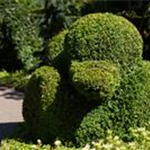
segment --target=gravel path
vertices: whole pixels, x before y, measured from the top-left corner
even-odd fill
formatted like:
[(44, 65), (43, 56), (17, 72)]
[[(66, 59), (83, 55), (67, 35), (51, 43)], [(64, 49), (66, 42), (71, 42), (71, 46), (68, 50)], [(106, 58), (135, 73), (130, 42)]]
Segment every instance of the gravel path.
[(23, 93), (15, 91), (13, 88), (9, 88), (3, 87), (0, 86), (0, 140), (9, 136), (13, 131), (18, 122), (23, 122), (22, 111), (22, 105), (23, 97)]

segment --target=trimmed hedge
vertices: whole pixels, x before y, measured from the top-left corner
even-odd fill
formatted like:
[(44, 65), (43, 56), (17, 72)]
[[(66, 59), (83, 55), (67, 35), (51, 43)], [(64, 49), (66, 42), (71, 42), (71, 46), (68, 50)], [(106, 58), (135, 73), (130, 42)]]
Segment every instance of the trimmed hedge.
[(69, 29), (69, 31), (66, 37), (66, 41), (65, 50), (71, 55), (72, 59), (83, 61), (88, 60), (109, 60), (113, 62), (118, 63), (122, 65), (122, 67), (124, 66), (128, 67), (129, 65), (131, 66), (142, 58), (143, 43), (142, 38), (139, 33), (135, 26), (126, 19), (120, 16), (117, 16), (109, 13), (101, 14), (103, 13), (99, 13), (95, 14), (90, 14), (76, 21)]
[(78, 91), (80, 93), (86, 96), (87, 99), (102, 101), (103, 100), (112, 98), (113, 95), (115, 91), (119, 85), (120, 81), (120, 77), (119, 72), (117, 67), (110, 63), (105, 61), (86, 61), (82, 62), (73, 62), (71, 66), (70, 72), (72, 80), (74, 86)]
[[(129, 133), (129, 128), (143, 126), (149, 121), (150, 113), (150, 86), (149, 88), (150, 81), (149, 62), (142, 62), (142, 39), (136, 28), (128, 21), (122, 17), (106, 13), (104, 14), (90, 14), (78, 20), (70, 27), (68, 32), (62, 40), (63, 47), (58, 40), (60, 47), (53, 59), (51, 65), (55, 67), (46, 68), (46, 71), (42, 68), (36, 71), (28, 84), (24, 102), (24, 117), (26, 122), (29, 126), (33, 127), (34, 133), (45, 141), (50, 142), (54, 141), (57, 137), (63, 141), (70, 141), (80, 146), (83, 145), (92, 140), (96, 140), (100, 138), (105, 138), (106, 129), (110, 129), (124, 140), (129, 140), (133, 137)], [(47, 76), (50, 74), (57, 74), (54, 76)], [(54, 68), (58, 68), (59, 74), (57, 72)], [(42, 76), (44, 80), (39, 80)], [(45, 102), (46, 106), (42, 104)], [(61, 77), (60, 81), (59, 73)]]
[(57, 137), (63, 141), (74, 141), (74, 134), (76, 129), (79, 125), (85, 114), (94, 107), (97, 103), (91, 101), (89, 106), (84, 96), (80, 95), (69, 83), (62, 79), (60, 80), (59, 74), (57, 72), (53, 67), (43, 67), (36, 70), (32, 75), (26, 89), (25, 93), (25, 97), (23, 103), (23, 116), (26, 123), (30, 132), (34, 139), (40, 138), (44, 142), (49, 143), (53, 143)]

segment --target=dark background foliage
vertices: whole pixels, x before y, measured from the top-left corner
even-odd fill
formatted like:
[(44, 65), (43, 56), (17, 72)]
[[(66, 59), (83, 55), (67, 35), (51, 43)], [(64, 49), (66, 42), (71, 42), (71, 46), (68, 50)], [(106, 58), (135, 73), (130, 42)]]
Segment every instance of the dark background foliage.
[(6, 1), (7, 0), (2, 0), (0, 1), (0, 5), (1, 25), (0, 23), (1, 29), (1, 36), (0, 57), (0, 68), (9, 71), (14, 71), (18, 69), (22, 69), (28, 70), (32, 68), (39, 60), (38, 59), (34, 57), (33, 53), (36, 51), (40, 51), (41, 50), (42, 40), (39, 36), (39, 23), (38, 19), (41, 18), (36, 14), (34, 13), (34, 9), (38, 8), (39, 6), (40, 5), (35, 2), (37, 1), (31, 1), (27, 0), (21, 1), (10, 0)]

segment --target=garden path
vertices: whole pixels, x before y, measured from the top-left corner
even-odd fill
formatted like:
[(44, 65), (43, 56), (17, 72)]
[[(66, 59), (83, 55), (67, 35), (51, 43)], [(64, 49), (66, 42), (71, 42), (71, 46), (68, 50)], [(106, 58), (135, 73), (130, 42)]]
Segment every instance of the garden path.
[(22, 111), (22, 105), (23, 97), (23, 93), (17, 91), (13, 88), (9, 88), (1, 86), (0, 87), (0, 140), (4, 138), (9, 137), (13, 132), (17, 123), (23, 122)]

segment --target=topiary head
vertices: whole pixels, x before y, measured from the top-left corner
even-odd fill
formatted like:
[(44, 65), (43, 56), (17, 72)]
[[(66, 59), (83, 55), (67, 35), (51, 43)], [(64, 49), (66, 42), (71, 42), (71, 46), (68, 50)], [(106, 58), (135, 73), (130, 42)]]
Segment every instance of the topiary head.
[(114, 15), (109, 13), (98, 13), (96, 14), (90, 14), (76, 21), (70, 28), (66, 37), (65, 42), (65, 49), (70, 55), (71, 59), (80, 60), (78, 61), (99, 60), (108, 60), (110, 61), (121, 65), (121, 67), (127, 67), (131, 66), (136, 63), (140, 60), (142, 59), (142, 55), (143, 43), (142, 38), (139, 33), (135, 26), (123, 17)]

